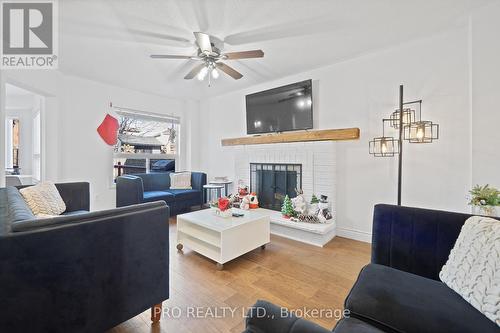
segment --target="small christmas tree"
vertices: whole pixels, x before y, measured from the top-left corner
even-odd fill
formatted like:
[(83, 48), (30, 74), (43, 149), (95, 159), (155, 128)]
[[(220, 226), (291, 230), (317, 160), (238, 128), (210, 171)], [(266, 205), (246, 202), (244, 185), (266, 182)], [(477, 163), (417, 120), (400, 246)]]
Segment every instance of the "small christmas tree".
[(281, 211), (284, 216), (287, 217), (291, 217), (294, 215), (294, 211), (291, 199), (290, 199), (287, 194), (284, 199), (284, 200)]
[(315, 204), (319, 203), (319, 199), (314, 195), (316, 194), (313, 194), (311, 200), (310, 204)]

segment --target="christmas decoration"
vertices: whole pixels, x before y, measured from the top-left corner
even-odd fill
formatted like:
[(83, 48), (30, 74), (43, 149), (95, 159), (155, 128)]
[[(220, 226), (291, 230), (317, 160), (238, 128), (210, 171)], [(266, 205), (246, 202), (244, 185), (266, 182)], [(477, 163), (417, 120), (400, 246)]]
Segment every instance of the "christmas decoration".
[(251, 209), (250, 208), (250, 197), (247, 195), (241, 199), (240, 205), (240, 209), (247, 210)]
[(240, 180), (240, 183), (238, 185), (238, 194), (242, 197), (248, 195), (248, 186), (244, 184)]
[(298, 214), (297, 217), (293, 217), (292, 216), (291, 221), (296, 222), (315, 223), (320, 223), (319, 219), (316, 215), (304, 214)]
[(255, 192), (251, 192), (249, 196), (250, 201), (249, 205), (250, 209), (255, 209), (259, 207), (258, 205), (258, 201), (257, 194)]
[(321, 194), (321, 198), (319, 203), (318, 204), (319, 211), (317, 215), (318, 219), (319, 219), (320, 223), (326, 223), (326, 221), (332, 219), (332, 215), (329, 209), (329, 205), (327, 200), (327, 196)]
[(311, 198), (310, 204), (318, 204), (319, 202), (319, 201), (315, 194), (313, 194)]
[[(245, 210), (249, 209), (250, 198), (244, 198), (249, 194), (248, 190), (248, 186), (244, 184), (243, 180), (239, 180), (238, 183), (237, 192), (233, 197), (233, 207), (238, 208), (245, 209)], [(223, 177), (226, 179), (227, 181), (227, 177)]]
[(300, 189), (295, 189), (297, 195), (296, 197), (291, 199), (294, 209), (294, 210), (297, 214), (301, 214), (305, 213), (306, 209), (306, 201), (303, 195), (303, 191)]
[(318, 205), (319, 201), (316, 195), (314, 194), (312, 194), (310, 204), (307, 211), (309, 215), (313, 215), (317, 216), (319, 211)]
[(295, 212), (291, 201), (288, 195), (286, 195), (283, 203), (281, 211), (282, 215), (286, 218), (290, 218), (294, 216), (294, 212)]
[(229, 198), (225, 197), (222, 197), (218, 199), (218, 208), (222, 211), (224, 211), (230, 208), (230, 202)]
[(108, 114), (107, 114), (102, 122), (97, 129), (97, 131), (100, 136), (105, 142), (106, 143), (111, 146), (116, 145), (117, 141), (117, 137), (119, 125), (118, 120), (112, 116)]
[(211, 204), (211, 208), (214, 209), (215, 214), (221, 217), (227, 218), (232, 216), (231, 203), (231, 197), (221, 197), (216, 201), (212, 203)]

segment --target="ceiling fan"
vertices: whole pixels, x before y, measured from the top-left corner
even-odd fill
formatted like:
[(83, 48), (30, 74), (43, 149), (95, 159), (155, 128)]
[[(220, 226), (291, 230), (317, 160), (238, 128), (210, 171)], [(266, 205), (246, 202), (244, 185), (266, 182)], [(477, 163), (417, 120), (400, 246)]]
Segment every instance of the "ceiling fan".
[(151, 55), (151, 58), (158, 59), (190, 59), (203, 62), (195, 67), (183, 78), (188, 80), (192, 79), (196, 76), (200, 81), (205, 79), (208, 76), (209, 87), (211, 82), (211, 78), (217, 79), (219, 75), (218, 69), (235, 79), (236, 81), (244, 76), (221, 60), (231, 60), (253, 58), (260, 58), (264, 56), (264, 52), (261, 50), (257, 50), (223, 53), (211, 40), (211, 36), (201, 32), (193, 32), (196, 39), (196, 44), (198, 47), (198, 51), (196, 56), (177, 55)]

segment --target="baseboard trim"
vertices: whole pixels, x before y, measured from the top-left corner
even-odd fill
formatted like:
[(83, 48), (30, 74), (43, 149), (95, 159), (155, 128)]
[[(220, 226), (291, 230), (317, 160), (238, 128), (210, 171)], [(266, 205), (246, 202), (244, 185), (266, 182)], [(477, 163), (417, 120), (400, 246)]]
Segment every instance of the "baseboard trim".
[(346, 228), (342, 228), (337, 226), (336, 232), (337, 236), (351, 239), (368, 243), (371, 243), (372, 238), (372, 234), (367, 232), (354, 229)]

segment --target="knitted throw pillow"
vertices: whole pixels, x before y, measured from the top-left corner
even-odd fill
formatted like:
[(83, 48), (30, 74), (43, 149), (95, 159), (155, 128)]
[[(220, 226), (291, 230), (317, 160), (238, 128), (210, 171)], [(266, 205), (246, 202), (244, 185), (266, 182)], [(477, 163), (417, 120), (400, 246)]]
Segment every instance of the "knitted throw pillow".
[(177, 173), (170, 173), (170, 178), (171, 184), (170, 189), (192, 189), (191, 182), (191, 172), (181, 172)]
[(66, 206), (55, 185), (51, 182), (43, 182), (36, 185), (21, 189), (20, 192), (35, 216), (59, 215), (66, 210)]
[(488, 318), (500, 325), (500, 221), (490, 218), (474, 216), (466, 221), (452, 250), (446, 263), (439, 274), (440, 280), (460, 295), (468, 302)]

